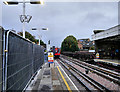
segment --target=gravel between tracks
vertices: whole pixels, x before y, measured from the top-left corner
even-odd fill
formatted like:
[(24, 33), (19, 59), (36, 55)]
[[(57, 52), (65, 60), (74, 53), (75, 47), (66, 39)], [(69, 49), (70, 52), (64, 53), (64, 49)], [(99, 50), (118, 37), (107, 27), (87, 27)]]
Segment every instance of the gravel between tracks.
[[(120, 91), (120, 86), (119, 85), (114, 83), (114, 82), (108, 80), (100, 76), (95, 73), (94, 73), (91, 71), (88, 72), (90, 73), (86, 74), (93, 79), (106, 87), (111, 90)], [(81, 71), (81, 72), (85, 73), (86, 69), (83, 68), (79, 66), (64, 59), (64, 61), (65, 61), (70, 64), (74, 67)]]

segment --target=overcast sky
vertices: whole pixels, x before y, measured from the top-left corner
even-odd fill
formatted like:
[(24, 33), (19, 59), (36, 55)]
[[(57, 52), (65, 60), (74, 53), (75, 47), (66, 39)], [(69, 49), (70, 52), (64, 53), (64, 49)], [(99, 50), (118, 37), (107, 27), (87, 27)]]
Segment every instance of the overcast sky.
[[(31, 15), (32, 17), (30, 23), (26, 23), (26, 31), (30, 32), (31, 33), (37, 37), (37, 33), (42, 35), (42, 40), (46, 43), (49, 41), (47, 40), (51, 40), (51, 45), (54, 46), (52, 45), (59, 47), (61, 46), (61, 43), (64, 39), (66, 37), (69, 35), (73, 35), (74, 36), (78, 39), (89, 38), (91, 39), (91, 35), (93, 34), (93, 30), (100, 29), (107, 29), (117, 25), (118, 23), (118, 3), (116, 2), (45, 2), (45, 5), (41, 6), (42, 5), (34, 5), (26, 4), (26, 15)], [(17, 32), (22, 31), (22, 23), (20, 22), (19, 15), (23, 14), (22, 13), (22, 4), (20, 4), (16, 6), (9, 6), (2, 4), (2, 26), (6, 29), (13, 29), (17, 31)], [(40, 29), (43, 27), (50, 29), (47, 31), (40, 31), (40, 33), (38, 31), (34, 32), (29, 30), (34, 27)]]

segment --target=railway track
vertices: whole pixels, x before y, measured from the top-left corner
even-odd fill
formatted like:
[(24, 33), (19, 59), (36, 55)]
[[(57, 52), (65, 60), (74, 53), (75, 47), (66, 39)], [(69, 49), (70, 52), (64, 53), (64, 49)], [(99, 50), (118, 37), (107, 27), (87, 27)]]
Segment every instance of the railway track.
[[(75, 73), (74, 73), (70, 70), (69, 69), (64, 63), (62, 63), (60, 59), (57, 59), (57, 63), (58, 61), (62, 66), (63, 67), (76, 79), (84, 88), (82, 88), (87, 90), (85, 91), (91, 92), (91, 89), (84, 84), (84, 82), (82, 82), (82, 80), (77, 76), (76, 75)], [(78, 86), (78, 85), (77, 84), (77, 86)]]
[(111, 71), (107, 69), (103, 68), (93, 65), (80, 61), (76, 59), (71, 59), (66, 56), (63, 56), (62, 54), (62, 58), (65, 59), (66, 59), (71, 62), (75, 64), (79, 65), (79, 66), (94, 72), (95, 73), (96, 73), (101, 76), (102, 76), (107, 79), (109, 79), (109, 80), (114, 82), (120, 85), (120, 74), (113, 71)]
[(77, 69), (71, 65), (67, 63), (62, 60), (62, 62), (60, 59), (56, 61), (60, 62), (73, 76), (74, 76), (79, 82), (80, 83), (85, 87), (86, 91), (91, 92), (97, 90), (95, 91), (100, 91), (103, 92), (101, 91), (110, 92), (110, 90), (96, 81), (88, 76)]
[[(88, 77), (94, 79), (90, 81), (93, 81), (91, 82), (96, 81), (98, 84), (99, 82), (98, 87), (100, 87), (99, 83), (100, 84), (104, 86), (104, 87), (101, 88), (101, 90), (100, 89), (96, 89), (101, 91), (102, 89), (103, 90), (107, 91), (110, 90), (108, 91), (113, 90), (119, 91), (118, 90), (120, 91), (120, 82), (118, 78), (120, 77), (112, 77), (115, 75), (111, 76), (108, 74), (112, 72), (112, 71), (107, 70), (103, 68), (105, 71), (102, 71), (100, 67), (100, 70), (98, 70), (99, 68), (98, 69), (89, 67), (85, 64), (81, 64), (84, 63), (85, 62), (80, 61), (81, 62), (83, 63), (80, 63), (79, 64), (79, 60), (74, 59), (76, 60), (67, 57), (63, 57), (63, 55), (61, 55), (60, 60), (62, 60), (62, 63), (67, 64), (65, 65), (69, 68), (68, 69), (70, 68), (70, 70), (73, 69), (71, 70), (75, 72), (76, 70), (78, 72), (79, 70), (79, 73), (84, 75), (85, 77), (88, 76)], [(88, 70), (90, 71), (89, 74), (85, 74), (85, 71)], [(102, 73), (106, 71), (107, 71), (106, 73)], [(115, 72), (111, 73), (114, 74), (114, 73)], [(89, 65), (91, 65), (90, 63)], [(117, 74), (116, 72), (115, 74)], [(96, 84), (95, 82), (94, 84)], [(106, 87), (106, 90), (105, 89)]]

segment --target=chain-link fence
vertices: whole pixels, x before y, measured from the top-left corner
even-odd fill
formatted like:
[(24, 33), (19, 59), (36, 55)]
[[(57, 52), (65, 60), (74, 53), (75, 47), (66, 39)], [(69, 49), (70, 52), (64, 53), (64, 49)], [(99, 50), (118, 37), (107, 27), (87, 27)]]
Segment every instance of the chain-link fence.
[[(0, 59), (0, 69), (2, 69), (2, 61), (3, 63), (4, 61), (5, 69), (4, 68), (5, 73), (4, 76), (2, 73), (2, 71), (0, 71), (0, 84), (1, 82), (0, 88), (2, 85), (4, 89), (2, 90), (23, 90), (31, 78), (39, 68), (40, 68), (44, 61), (44, 52), (42, 47), (41, 49), (41, 46), (34, 44), (31, 42), (19, 36), (12, 32), (8, 31), (6, 34), (6, 43), (5, 54), (6, 52), (5, 56), (5, 60), (3, 61)], [(4, 77), (4, 79), (5, 83), (2, 84), (2, 74)], [(0, 44), (0, 49), (2, 50), (3, 46), (2, 48), (3, 45)], [(2, 43), (2, 39), (0, 38), (1, 42), (0, 40), (0, 43)], [(2, 57), (2, 53), (0, 53), (0, 57)], [(0, 32), (0, 37), (3, 37), (1, 35), (1, 33)]]

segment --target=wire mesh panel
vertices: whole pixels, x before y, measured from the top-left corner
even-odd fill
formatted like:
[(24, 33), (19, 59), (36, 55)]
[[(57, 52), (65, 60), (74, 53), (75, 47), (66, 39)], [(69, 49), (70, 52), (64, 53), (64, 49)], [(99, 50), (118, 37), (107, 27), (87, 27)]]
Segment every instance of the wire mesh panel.
[(5, 90), (22, 90), (25, 86), (29, 80), (32, 74), (32, 70), (31, 66), (32, 68), (33, 56), (32, 50), (33, 46), (32, 43), (25, 40), (20, 37), (15, 35), (16, 34), (10, 33), (8, 37), (8, 53), (7, 68), (7, 89)]
[(44, 51), (40, 46), (35, 44), (33, 47), (33, 49), (34, 61), (33, 66), (34, 64), (34, 72), (35, 72), (40, 68), (44, 61)]
[(34, 72), (35, 73), (37, 71), (44, 61), (44, 56), (43, 58), (44, 54), (43, 56), (44, 53), (41, 47), (37, 45), (35, 45), (31, 42), (30, 42), (15, 34), (11, 32), (10, 31), (8, 38), (8, 46), (7, 61), (6, 60), (7, 64), (7, 83), (6, 83), (7, 85), (6, 90), (23, 90), (26, 85), (32, 76)]

